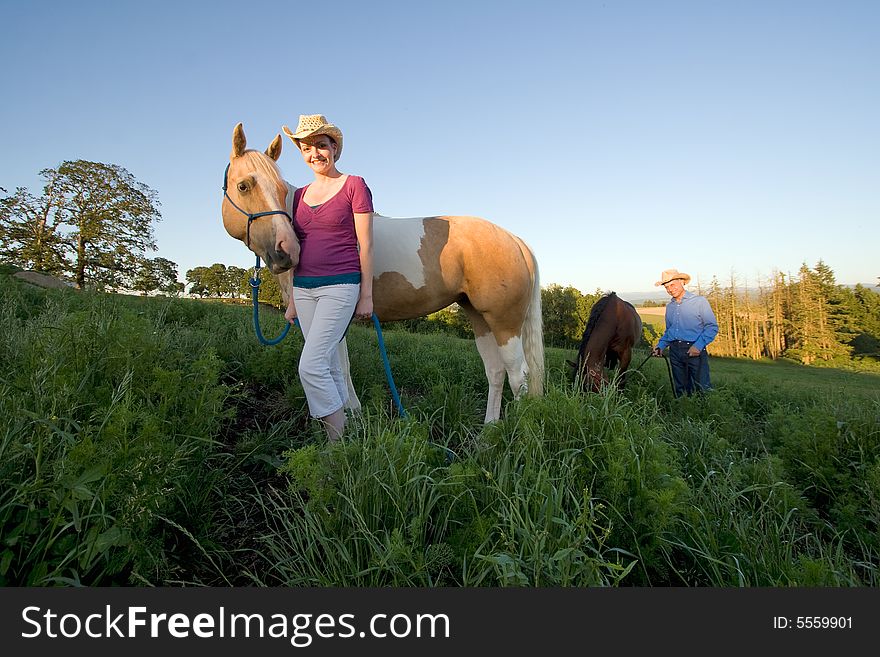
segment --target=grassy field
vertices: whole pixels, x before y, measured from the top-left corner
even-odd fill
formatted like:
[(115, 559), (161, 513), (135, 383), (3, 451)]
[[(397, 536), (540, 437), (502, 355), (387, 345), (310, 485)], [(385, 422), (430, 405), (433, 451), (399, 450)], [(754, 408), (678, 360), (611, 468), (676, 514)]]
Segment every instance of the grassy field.
[[(348, 333), (352, 372), (365, 411), (351, 421), (344, 441), (330, 445), (309, 417), (295, 370), (302, 338), (293, 333), (278, 347), (266, 348), (256, 342), (248, 308), (186, 300), (150, 299), (33, 288), (0, 274), (0, 583), (8, 585), (513, 586), (877, 586), (880, 549), (880, 396), (877, 375), (718, 358), (711, 359), (716, 391), (701, 398), (673, 400), (663, 360), (650, 359), (621, 394), (614, 389), (586, 396), (575, 392), (565, 361), (573, 352), (549, 349), (546, 396), (513, 402), (508, 393), (501, 422), (483, 427), (486, 382), (473, 341), (389, 331), (384, 336), (408, 419), (396, 418), (371, 328), (355, 324)], [(264, 333), (275, 336), (283, 319), (264, 314)]]

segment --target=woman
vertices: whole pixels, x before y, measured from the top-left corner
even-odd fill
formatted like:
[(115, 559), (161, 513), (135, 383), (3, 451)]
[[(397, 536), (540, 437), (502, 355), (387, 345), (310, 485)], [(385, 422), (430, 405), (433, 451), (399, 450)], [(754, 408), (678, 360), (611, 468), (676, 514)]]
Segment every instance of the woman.
[(300, 242), (300, 261), (292, 273), (293, 290), (285, 316), (291, 322), (298, 318), (305, 340), (299, 364), (299, 373), (311, 415), (323, 422), (330, 440), (337, 440), (343, 432), (345, 424), (344, 404), (347, 398), (347, 391), (337, 353), (337, 346), (343, 337), (351, 318), (370, 319), (373, 311), (372, 290), (373, 269), (372, 232), (373, 207), (371, 193), (362, 177), (340, 173), (336, 166), (342, 151), (343, 139), (342, 132), (322, 115), (301, 115), (295, 132), (283, 125), (284, 133), (293, 140), (314, 175), (314, 181), (295, 192), (293, 210), (294, 229)]

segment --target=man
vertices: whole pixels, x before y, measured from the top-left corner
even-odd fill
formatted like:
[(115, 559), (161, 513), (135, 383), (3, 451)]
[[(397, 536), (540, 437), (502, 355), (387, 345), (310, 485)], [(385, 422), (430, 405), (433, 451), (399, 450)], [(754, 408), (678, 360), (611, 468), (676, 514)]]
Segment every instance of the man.
[(706, 298), (685, 290), (685, 285), (691, 280), (691, 276), (676, 269), (662, 271), (660, 280), (655, 282), (655, 286), (663, 285), (673, 299), (667, 304), (665, 314), (666, 330), (651, 353), (655, 356), (661, 356), (664, 348), (669, 347), (669, 356), (673, 376), (675, 398), (684, 394), (691, 395), (695, 391), (711, 390), (708, 360), (706, 346), (713, 341), (718, 332), (718, 323)]

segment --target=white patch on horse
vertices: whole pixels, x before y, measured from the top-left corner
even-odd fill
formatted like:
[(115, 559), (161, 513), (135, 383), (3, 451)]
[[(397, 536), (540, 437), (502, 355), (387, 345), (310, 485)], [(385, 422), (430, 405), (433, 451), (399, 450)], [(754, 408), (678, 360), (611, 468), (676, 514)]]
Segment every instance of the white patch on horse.
[(486, 424), (499, 419), (505, 375), (506, 370), (497, 343), (493, 334), (489, 333), (476, 338), (476, 346), (484, 364), (484, 369), (489, 383), (489, 387), (485, 420)]
[(508, 381), (515, 397), (518, 398), (527, 391), (528, 367), (525, 359), (522, 340), (518, 337), (513, 337), (507, 341), (504, 345), (498, 347), (508, 375)]
[(413, 288), (418, 289), (426, 285), (426, 280), (424, 267), (418, 253), (425, 234), (423, 219), (401, 219), (374, 215), (373, 229), (374, 233), (373, 247), (374, 251), (374, 277), (379, 278), (383, 273), (390, 272), (401, 274)]
[(262, 192), (264, 196), (270, 204), (270, 210), (285, 210), (280, 201), (277, 194), (277, 187), (272, 181), (268, 179), (260, 172), (255, 172), (253, 175), (256, 182), (257, 186)]

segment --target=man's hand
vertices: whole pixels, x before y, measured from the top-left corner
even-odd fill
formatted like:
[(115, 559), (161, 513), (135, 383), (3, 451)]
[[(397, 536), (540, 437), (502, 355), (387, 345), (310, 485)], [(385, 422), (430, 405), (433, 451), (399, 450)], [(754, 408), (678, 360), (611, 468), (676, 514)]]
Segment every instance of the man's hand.
[(701, 351), (701, 350), (692, 345), (688, 350), (687, 355), (690, 357), (696, 357), (700, 355)]

